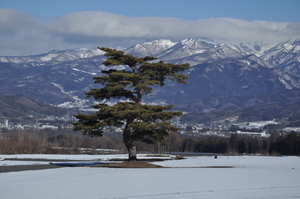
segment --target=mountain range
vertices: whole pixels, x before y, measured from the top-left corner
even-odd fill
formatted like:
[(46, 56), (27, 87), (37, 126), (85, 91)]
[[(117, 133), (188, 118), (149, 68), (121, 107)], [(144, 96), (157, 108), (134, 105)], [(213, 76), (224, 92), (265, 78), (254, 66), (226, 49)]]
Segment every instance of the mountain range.
[[(197, 121), (200, 115), (205, 115), (210, 119), (230, 115), (236, 115), (242, 117), (249, 107), (256, 110), (261, 110), (265, 107), (276, 107), (283, 112), (282, 117), (289, 118), (299, 114), (300, 107), (300, 38), (293, 38), (288, 40), (274, 41), (258, 41), (249, 43), (234, 43), (212, 38), (189, 38), (176, 43), (167, 39), (163, 39), (137, 44), (126, 49), (122, 49), (125, 53), (140, 57), (145, 56), (154, 56), (163, 61), (177, 64), (190, 63), (191, 67), (186, 73), (190, 78), (187, 85), (179, 85), (169, 81), (164, 87), (155, 87), (154, 92), (145, 98), (145, 103), (170, 104), (175, 104), (175, 108), (189, 113), (182, 117)], [(93, 84), (93, 76), (101, 75), (101, 70), (106, 68), (102, 63), (106, 58), (103, 52), (97, 49), (80, 48), (60, 51), (51, 51), (44, 54), (28, 56), (0, 56), (0, 80), (1, 84), (0, 91), (0, 96), (22, 95), (38, 102), (62, 108), (75, 108), (83, 110), (89, 109), (93, 101), (85, 97), (85, 92), (100, 85)], [(273, 113), (267, 117), (279, 118), (278, 114)], [(123, 69), (127, 66), (117, 66), (112, 68)], [(284, 112), (282, 107), (289, 107)], [(262, 118), (252, 118), (253, 120)]]

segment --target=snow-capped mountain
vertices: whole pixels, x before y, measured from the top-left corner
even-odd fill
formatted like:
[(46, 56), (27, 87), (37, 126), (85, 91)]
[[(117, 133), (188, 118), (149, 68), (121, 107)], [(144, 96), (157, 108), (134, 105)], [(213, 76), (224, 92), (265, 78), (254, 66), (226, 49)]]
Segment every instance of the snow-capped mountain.
[(192, 38), (186, 39), (179, 42), (172, 42), (169, 40), (163, 40), (163, 39), (136, 45), (125, 50), (126, 53), (141, 56), (155, 56), (159, 59), (175, 63), (184, 63), (188, 62), (192, 65), (196, 65), (209, 60), (216, 60), (224, 58), (237, 57), (241, 57), (246, 55), (253, 54), (272, 65), (284, 69), (289, 66), (288, 71), (293, 65), (293, 72), (297, 71), (299, 60), (300, 45), (299, 38), (281, 41), (258, 41), (249, 43), (230, 43), (220, 39), (202, 38), (195, 39)]
[[(249, 43), (230, 43), (223, 40), (208, 38), (189, 38), (176, 43), (166, 39), (162, 39), (135, 45), (125, 50), (125, 53), (141, 57), (146, 56), (154, 56), (166, 62), (177, 63), (190, 63), (192, 67), (187, 72), (190, 78), (187, 85), (178, 85), (171, 82), (164, 87), (156, 89), (147, 99), (159, 103), (174, 103), (185, 110), (192, 111), (194, 106), (199, 110), (205, 108), (204, 98), (223, 96), (239, 96), (270, 95), (276, 93), (300, 89), (300, 39), (298, 38), (282, 41), (260, 41)], [(35, 100), (61, 107), (76, 108), (88, 108), (92, 102), (85, 99), (85, 92), (100, 85), (93, 84), (93, 76), (100, 75), (105, 66), (101, 64), (106, 58), (103, 52), (97, 49), (89, 49), (81, 48), (61, 51), (52, 51), (48, 53), (38, 55), (14, 57), (0, 56), (0, 79), (1, 83), (0, 96), (22, 94)], [(239, 102), (233, 105), (236, 106), (248, 104)]]
[(183, 101), (197, 101), (197, 99), (224, 96), (242, 96), (265, 95), (288, 90), (300, 89), (300, 76), (290, 72), (273, 67), (269, 67), (269, 64), (262, 62), (259, 58), (254, 55), (247, 55), (240, 58), (229, 58), (207, 62), (194, 66), (189, 74), (190, 78), (187, 85), (168, 84), (162, 92), (158, 93), (159, 97), (171, 103), (179, 104)]
[(59, 51), (58, 50), (54, 50), (44, 54), (28, 56), (9, 56), (1, 57), (0, 55), (0, 63), (36, 63), (55, 62), (60, 62), (71, 61), (84, 58), (88, 58), (93, 57), (98, 55), (102, 55), (105, 54), (97, 49), (78, 48), (76, 49), (71, 49)]
[(279, 43), (265, 51), (263, 55), (262, 54), (262, 59), (266, 60), (273, 65), (279, 68), (290, 71), (294, 73), (300, 74), (300, 38), (295, 38), (297, 39), (292, 39)]
[(175, 42), (173, 42), (168, 39), (159, 39), (161, 40), (157, 40), (150, 42), (146, 42), (141, 44), (137, 44), (132, 47), (124, 51), (128, 54), (129, 54), (141, 56), (154, 56), (160, 52), (164, 51), (172, 47), (177, 43)]

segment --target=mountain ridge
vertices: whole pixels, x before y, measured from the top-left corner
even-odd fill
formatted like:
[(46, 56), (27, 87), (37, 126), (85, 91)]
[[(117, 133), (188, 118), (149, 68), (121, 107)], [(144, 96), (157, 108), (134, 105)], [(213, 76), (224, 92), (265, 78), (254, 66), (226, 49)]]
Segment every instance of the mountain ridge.
[[(191, 69), (186, 72), (190, 78), (187, 85), (177, 85), (169, 81), (164, 88), (155, 88), (153, 94), (145, 98), (145, 103), (171, 103), (185, 111), (198, 111), (210, 109), (218, 110), (218, 106), (213, 107), (210, 102), (204, 102), (203, 99), (211, 99), (227, 97), (237, 98), (244, 96), (267, 96), (278, 93), (300, 89), (300, 37), (276, 42), (259, 41), (250, 43), (241, 43), (237, 44), (227, 43), (222, 40), (210, 38), (190, 38), (176, 43), (168, 39), (162, 39), (135, 45), (123, 50), (125, 53), (141, 57), (146, 56), (154, 56), (163, 61), (177, 64), (190, 63)], [(92, 88), (101, 86), (93, 83), (92, 77), (101, 75), (101, 70), (108, 68), (101, 64), (106, 58), (103, 52), (97, 49), (88, 49), (83, 48), (60, 51), (52, 51), (39, 55), (14, 57), (0, 56), (0, 80), (2, 84), (0, 91), (0, 96), (21, 94), (34, 100), (59, 107), (71, 108), (88, 109), (93, 102), (91, 99), (86, 99), (84, 93)], [(246, 102), (238, 102), (231, 107), (245, 106)], [(115, 66), (116, 69), (125, 69), (127, 66)], [(260, 104), (254, 100), (252, 106)]]

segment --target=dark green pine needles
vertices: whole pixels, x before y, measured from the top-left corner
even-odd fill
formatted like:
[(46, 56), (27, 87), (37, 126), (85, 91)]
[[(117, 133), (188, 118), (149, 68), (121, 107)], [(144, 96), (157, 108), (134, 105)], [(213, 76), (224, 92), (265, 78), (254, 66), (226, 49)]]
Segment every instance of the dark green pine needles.
[(151, 94), (153, 85), (164, 86), (165, 80), (169, 79), (185, 85), (187, 76), (180, 72), (189, 69), (189, 64), (174, 64), (161, 62), (153, 62), (157, 58), (148, 56), (141, 58), (126, 54), (122, 51), (108, 48), (98, 48), (106, 53), (107, 60), (102, 63), (106, 66), (121, 65), (127, 65), (129, 68), (125, 70), (117, 70), (113, 69), (101, 71), (104, 76), (97, 76), (93, 78), (95, 83), (103, 84), (103, 88), (97, 89), (93, 89), (86, 93), (87, 97), (92, 97), (96, 100), (106, 101), (114, 99), (120, 101), (112, 105), (104, 103), (91, 106), (99, 111), (88, 115), (82, 114), (74, 115), (79, 120), (74, 125), (74, 130), (82, 131), (83, 134), (93, 136), (102, 136), (104, 128), (113, 126), (118, 127), (124, 127), (123, 136), (124, 143), (128, 150), (129, 156), (129, 160), (136, 160), (136, 149), (133, 141), (138, 140), (149, 143), (164, 142), (169, 131), (175, 131), (178, 129), (169, 122), (175, 116), (180, 116), (183, 112), (175, 111), (167, 111), (173, 108), (173, 105), (162, 106), (160, 105), (148, 105), (142, 104), (142, 99), (143, 95)]

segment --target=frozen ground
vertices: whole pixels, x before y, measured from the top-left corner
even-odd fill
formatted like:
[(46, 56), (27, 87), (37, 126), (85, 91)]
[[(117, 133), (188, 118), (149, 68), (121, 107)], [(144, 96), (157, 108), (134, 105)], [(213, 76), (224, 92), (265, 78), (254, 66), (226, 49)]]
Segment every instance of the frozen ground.
[[(217, 198), (240, 199), (293, 198), (300, 198), (300, 157), (269, 157), (247, 156), (220, 156), (216, 159), (209, 157), (192, 157), (182, 160), (169, 160), (155, 163), (169, 168), (135, 169), (124, 169), (80, 167), (66, 167), (55, 169), (0, 173), (0, 199), (30, 199), (34, 198), (53, 199), (67, 198), (78, 199), (86, 198), (93, 199), (127, 199), (131, 198), (154, 199), (172, 199), (176, 198), (181, 199)], [(106, 160), (117, 156), (112, 156), (68, 155), (64, 156), (58, 155), (0, 155), (0, 158), (19, 158), (75, 160)], [(0, 161), (0, 166), (20, 164), (20, 161)], [(22, 164), (46, 164), (49, 162), (29, 161), (22, 161)], [(122, 155), (118, 155), (118, 157), (127, 157)], [(234, 168), (221, 168), (230, 166)], [(205, 168), (213, 166), (217, 168)]]

